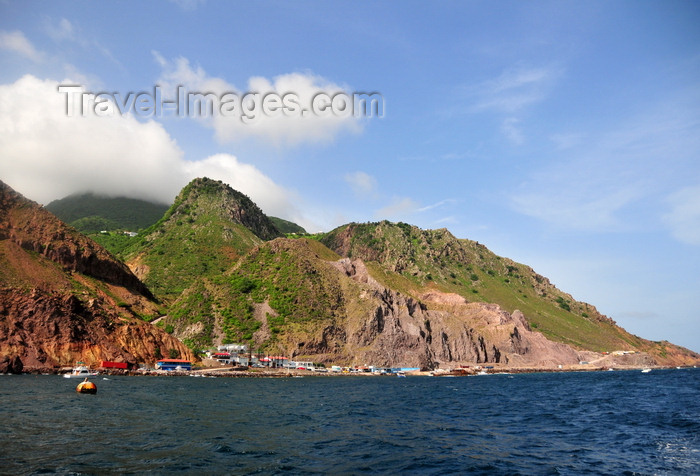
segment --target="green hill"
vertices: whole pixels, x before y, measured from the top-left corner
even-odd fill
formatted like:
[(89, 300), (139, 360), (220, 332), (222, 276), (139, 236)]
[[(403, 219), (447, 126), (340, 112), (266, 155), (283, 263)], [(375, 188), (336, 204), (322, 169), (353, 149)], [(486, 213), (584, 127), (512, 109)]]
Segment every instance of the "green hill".
[(288, 234), (307, 234), (306, 230), (302, 227), (290, 221), (275, 217), (269, 217), (276, 227), (281, 233)]
[[(532, 326), (552, 340), (595, 351), (607, 351), (640, 345), (642, 340), (625, 332), (590, 304), (576, 301), (572, 296), (559, 290), (546, 279), (527, 266), (496, 255), (478, 242), (455, 238), (447, 229), (425, 230), (406, 224), (383, 221), (378, 223), (347, 224), (319, 237), (320, 241), (340, 255), (360, 259), (376, 267), (375, 278), (389, 286), (410, 294), (416, 294), (426, 288), (435, 288), (441, 291), (459, 294), (469, 301), (496, 303), (509, 312), (521, 310)], [(394, 273), (400, 274), (403, 280), (398, 280)]]
[(253, 247), (261, 242), (281, 235), (269, 218), (245, 195), (220, 182), (205, 178), (194, 180), (184, 188), (160, 220), (131, 240), (121, 254), (129, 265), (157, 296), (168, 301), (175, 298), (197, 280), (222, 273)]
[[(455, 237), (446, 229), (426, 230), (404, 223), (351, 223), (326, 233), (309, 236), (294, 223), (268, 217), (249, 198), (221, 182), (201, 177), (188, 184), (160, 218), (134, 238), (118, 233), (98, 234), (94, 236), (121, 257), (161, 302), (165, 316), (157, 323), (192, 348), (203, 348), (222, 343), (245, 342), (255, 349), (327, 362), (400, 364), (405, 363), (431, 368), (442, 362), (480, 362), (534, 364), (541, 362), (575, 364), (592, 356), (578, 352), (643, 351), (672, 364), (690, 362), (698, 356), (666, 343), (652, 343), (627, 333), (593, 306), (574, 299), (527, 266), (496, 255), (480, 243)], [(103, 214), (96, 218), (87, 215), (76, 220), (104, 229), (116, 215)], [(283, 231), (296, 239), (283, 238)]]
[(256, 348), (285, 352), (299, 347), (299, 342), (308, 341), (308, 336), (316, 334), (335, 319), (341, 319), (344, 297), (338, 282), (339, 276), (323, 258), (334, 260), (340, 258), (319, 243), (307, 240), (278, 239), (258, 245), (224, 273), (195, 281), (173, 304), (164, 324), (172, 326), (188, 345), (199, 347), (211, 346), (215, 340), (223, 343), (242, 342), (250, 343)]
[[(348, 365), (417, 366), (424, 368), (479, 363), (546, 368), (562, 365), (578, 368), (580, 360), (635, 364), (697, 365), (700, 356), (666, 342), (650, 342), (631, 335), (587, 303), (579, 302), (525, 265), (496, 255), (478, 242), (456, 238), (446, 229), (426, 230), (404, 223), (351, 223), (312, 237), (291, 222), (267, 217), (250, 198), (219, 181), (199, 177), (186, 186), (159, 219), (144, 217), (147, 202), (87, 195), (70, 197), (49, 207), (83, 230), (136, 228), (148, 222), (153, 223), (132, 238), (119, 231), (92, 235), (128, 264), (132, 274), (120, 262), (105, 259), (103, 266), (86, 249), (102, 249), (40, 208), (29, 222), (22, 214), (26, 207), (14, 207), (4, 220), (12, 231), (4, 234), (12, 239), (0, 260), (21, 273), (11, 279), (25, 287), (55, 278), (66, 286), (88, 286), (91, 275), (105, 276), (100, 292), (120, 311), (151, 317), (159, 314), (157, 325), (195, 350), (223, 343), (246, 343), (257, 350), (320, 362)], [(140, 287), (142, 296), (155, 296), (159, 301), (141, 307), (117, 295), (118, 276), (130, 276), (129, 286)], [(55, 257), (70, 271), (80, 262), (88, 276), (56, 274), (43, 258)], [(47, 230), (27, 241), (20, 232), (41, 229)], [(615, 349), (633, 352), (606, 355)], [(51, 229), (41, 226), (54, 221)]]
[(85, 233), (96, 233), (103, 230), (123, 230), (138, 231), (148, 227), (160, 219), (168, 208), (167, 205), (137, 199), (122, 197), (109, 197), (88, 193), (70, 196), (50, 202), (45, 208), (66, 223)]

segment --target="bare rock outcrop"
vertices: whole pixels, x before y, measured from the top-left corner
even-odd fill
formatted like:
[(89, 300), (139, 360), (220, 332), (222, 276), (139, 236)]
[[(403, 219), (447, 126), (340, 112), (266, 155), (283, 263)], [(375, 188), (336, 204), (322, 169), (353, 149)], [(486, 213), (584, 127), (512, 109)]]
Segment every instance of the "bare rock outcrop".
[(16, 355), (11, 357), (5, 356), (0, 358), (0, 373), (5, 374), (21, 374), (23, 370), (24, 366), (19, 356)]
[(145, 285), (130, 271), (126, 265), (116, 259), (106, 250), (61, 221), (36, 203), (25, 198), (0, 181), (0, 239), (8, 239), (28, 251), (37, 253), (60, 265), (66, 270), (82, 273), (115, 285), (123, 286), (132, 291), (149, 298), (153, 297)]
[(0, 357), (14, 363), (13, 370), (17, 369), (17, 358), (25, 369), (50, 369), (62, 366), (72, 365), (77, 361), (82, 361), (89, 365), (99, 365), (100, 360), (109, 360), (133, 363), (154, 362), (160, 358), (175, 355), (179, 357), (193, 359), (192, 352), (179, 341), (151, 325), (137, 319), (127, 319), (111, 310), (101, 302), (94, 300), (88, 305), (73, 295), (55, 295), (36, 290), (28, 292), (5, 288), (0, 290)]
[(460, 295), (431, 290), (415, 298), (384, 287), (371, 277), (362, 260), (345, 258), (334, 263), (334, 267), (347, 277), (360, 284), (364, 290), (359, 296), (369, 310), (358, 320), (349, 319), (344, 334), (347, 354), (352, 356), (356, 365), (366, 362), (386, 366), (406, 366), (432, 369), (442, 365), (479, 364), (502, 364), (550, 367), (579, 363), (580, 353), (568, 345), (550, 341), (540, 333), (532, 330), (522, 312), (516, 310), (511, 314), (492, 303), (470, 303)]
[(152, 362), (162, 357), (176, 356), (193, 359), (194, 355), (181, 342), (140, 318), (141, 313), (153, 315), (157, 312), (151, 293), (127, 267), (99, 245), (65, 224), (35, 203), (26, 199), (0, 181), (0, 372), (17, 372), (36, 369), (49, 370), (81, 361), (97, 366), (102, 359), (133, 363)]

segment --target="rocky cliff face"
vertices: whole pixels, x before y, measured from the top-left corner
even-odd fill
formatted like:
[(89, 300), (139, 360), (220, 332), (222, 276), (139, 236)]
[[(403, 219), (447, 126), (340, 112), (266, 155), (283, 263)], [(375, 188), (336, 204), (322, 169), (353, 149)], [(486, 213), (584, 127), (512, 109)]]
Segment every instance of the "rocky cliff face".
[(55, 217), (0, 182), (0, 371), (15, 372), (34, 369), (52, 369), (58, 366), (70, 366), (79, 360), (95, 365), (101, 360), (114, 360), (134, 363), (155, 361), (160, 356), (178, 355), (184, 358), (193, 358), (192, 353), (178, 341), (139, 317), (157, 314), (157, 308), (147, 288), (120, 262), (98, 245), (61, 222)]
[(36, 290), (25, 293), (9, 289), (0, 289), (0, 350), (6, 359), (19, 359), (24, 369), (52, 369), (56, 367), (72, 365), (78, 360), (94, 366), (105, 360), (134, 363), (152, 363), (160, 358), (172, 356), (193, 359), (193, 354), (181, 342), (146, 322), (125, 318), (109, 308), (101, 299), (92, 299), (85, 303), (73, 295), (55, 295)]
[(569, 294), (558, 289), (545, 277), (538, 274), (530, 267), (496, 255), (478, 242), (455, 238), (447, 229), (425, 230), (407, 224), (383, 222), (344, 225), (322, 236), (320, 241), (341, 256), (376, 264), (387, 272), (399, 274), (405, 279), (400, 282), (393, 278), (384, 284), (395, 290), (396, 283), (403, 284), (400, 291), (416, 296), (428, 288), (462, 296), (465, 300), (495, 303), (508, 312), (521, 311), (530, 325), (549, 339), (579, 348), (600, 351), (619, 349), (633, 350), (644, 344), (642, 340), (625, 332), (609, 318), (599, 313), (595, 307), (587, 303), (577, 301)]
[(500, 364), (515, 367), (555, 369), (559, 366), (577, 366), (582, 360), (601, 367), (669, 365), (696, 365), (700, 360), (698, 354), (668, 343), (654, 343), (640, 340), (639, 349), (633, 354), (618, 356), (577, 349), (569, 345), (551, 340), (532, 328), (522, 312), (517, 310), (510, 313), (493, 303), (469, 302), (459, 294), (442, 292), (434, 289), (412, 296), (387, 288), (373, 278), (362, 260), (345, 258), (331, 264), (341, 275), (358, 286), (352, 291), (351, 286), (345, 285), (346, 319), (333, 322), (302, 345), (291, 350), (292, 355), (314, 354), (331, 362), (340, 359), (350, 364), (371, 364), (383, 366), (406, 366), (430, 369), (479, 364)]
[(364, 308), (364, 314), (345, 320), (346, 326), (340, 330), (337, 324), (327, 327), (316, 342), (309, 342), (296, 351), (300, 353), (312, 351), (319, 353), (341, 347), (355, 364), (370, 363), (385, 366), (412, 366), (431, 369), (444, 365), (500, 363), (527, 366), (548, 366), (575, 364), (581, 359), (580, 353), (567, 345), (550, 341), (541, 334), (532, 331), (521, 312), (507, 313), (496, 304), (470, 303), (457, 294), (431, 291), (417, 299), (386, 288), (371, 277), (362, 260), (352, 260), (345, 258), (333, 264), (341, 273), (361, 286), (357, 300), (348, 311), (353, 314)]
[(130, 271), (126, 265), (116, 259), (103, 248), (65, 224), (37, 204), (26, 199), (0, 181), (0, 240), (7, 239), (28, 251), (37, 253), (58, 264), (68, 271), (75, 271), (109, 283), (122, 286), (145, 297), (152, 297), (150, 291)]

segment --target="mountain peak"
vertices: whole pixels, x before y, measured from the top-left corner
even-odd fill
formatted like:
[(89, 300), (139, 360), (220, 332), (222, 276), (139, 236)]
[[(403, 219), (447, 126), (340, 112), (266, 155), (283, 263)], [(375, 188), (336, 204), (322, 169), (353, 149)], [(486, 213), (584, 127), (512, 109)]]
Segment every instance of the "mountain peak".
[(213, 212), (224, 218), (240, 224), (251, 230), (260, 240), (268, 240), (283, 236), (273, 223), (253, 201), (246, 195), (234, 189), (223, 182), (204, 177), (194, 179), (186, 186), (182, 190), (166, 215), (184, 215), (191, 216), (192, 214)]
[(127, 263), (134, 271), (156, 294), (166, 298), (174, 298), (195, 280), (218, 274), (229, 268), (237, 259), (262, 242), (282, 236), (272, 222), (250, 198), (220, 181), (202, 177), (193, 180), (183, 188), (161, 220), (143, 232), (125, 252)]

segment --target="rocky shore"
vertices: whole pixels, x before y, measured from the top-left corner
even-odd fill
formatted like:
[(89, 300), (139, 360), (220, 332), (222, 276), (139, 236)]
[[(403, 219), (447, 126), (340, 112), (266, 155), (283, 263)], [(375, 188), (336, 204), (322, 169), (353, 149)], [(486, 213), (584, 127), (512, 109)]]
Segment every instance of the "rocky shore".
[[(396, 374), (376, 374), (369, 372), (335, 372), (327, 371), (323, 372), (294, 369), (279, 369), (232, 367), (206, 367), (195, 369), (191, 371), (167, 371), (147, 369), (130, 370), (112, 369), (100, 371), (100, 376), (161, 376), (173, 377), (177, 376), (202, 377), (244, 378), (287, 378), (310, 377), (394, 377)], [(431, 370), (420, 370), (405, 372), (407, 376), (423, 376), (446, 377), (506, 374), (569, 372), (629, 371), (647, 369), (669, 369), (677, 367), (650, 365), (652, 366), (622, 365), (613, 367), (583, 364), (557, 367), (512, 367), (503, 365), (483, 367), (479, 366)], [(14, 373), (22, 373), (34, 375), (57, 375), (68, 373), (69, 369), (34, 368)], [(5, 374), (14, 372), (2, 372)]]

